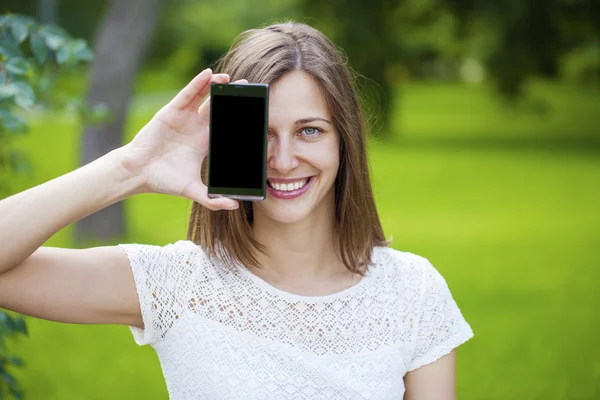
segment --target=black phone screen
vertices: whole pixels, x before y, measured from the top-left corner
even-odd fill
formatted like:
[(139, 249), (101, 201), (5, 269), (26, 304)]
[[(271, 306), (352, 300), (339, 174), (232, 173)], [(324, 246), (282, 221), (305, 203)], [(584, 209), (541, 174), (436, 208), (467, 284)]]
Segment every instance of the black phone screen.
[(260, 97), (221, 95), (212, 95), (211, 100), (211, 128), (209, 165), (210, 177), (210, 186), (228, 188), (258, 189), (263, 187), (263, 169), (265, 125), (265, 115), (266, 99)]

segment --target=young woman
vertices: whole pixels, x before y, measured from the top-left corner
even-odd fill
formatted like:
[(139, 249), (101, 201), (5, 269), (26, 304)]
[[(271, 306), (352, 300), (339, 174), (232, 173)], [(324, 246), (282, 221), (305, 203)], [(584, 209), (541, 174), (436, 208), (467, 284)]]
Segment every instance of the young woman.
[[(81, 168), (0, 202), (0, 307), (52, 321), (86, 324), (122, 324), (130, 327), (137, 345), (151, 344), (159, 356), (171, 399), (402, 399), (455, 399), (455, 348), (474, 335), (452, 297), (445, 280), (424, 257), (388, 248), (374, 203), (368, 170), (364, 122), (352, 78), (341, 54), (323, 34), (304, 24), (288, 22), (242, 33), (218, 66), (221, 73), (203, 70), (126, 145)], [(268, 165), (269, 194), (263, 202), (238, 202), (227, 198), (208, 199), (205, 183), (210, 83), (231, 81), (270, 83)], [(163, 246), (129, 244), (83, 249), (40, 247), (58, 230), (88, 215), (132, 195), (151, 192), (182, 196), (194, 201), (187, 239)], [(294, 189), (302, 194), (286, 199), (281, 193)]]

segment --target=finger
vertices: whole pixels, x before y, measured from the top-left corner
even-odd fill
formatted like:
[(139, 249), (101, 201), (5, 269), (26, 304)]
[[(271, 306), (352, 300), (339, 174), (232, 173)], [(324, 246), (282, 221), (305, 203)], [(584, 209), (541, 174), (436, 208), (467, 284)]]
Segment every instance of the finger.
[(199, 181), (194, 184), (189, 186), (183, 194), (185, 197), (197, 202), (208, 209), (215, 211), (225, 209), (231, 210), (239, 208), (239, 203), (235, 200), (223, 197), (219, 198), (208, 198), (208, 187), (201, 181)]
[(169, 104), (172, 107), (178, 109), (183, 109), (187, 107), (192, 99), (193, 99), (199, 94), (203, 93), (207, 94), (210, 87), (208, 83), (209, 83), (213, 75), (211, 69), (207, 68), (201, 72), (195, 77), (173, 98)]
[(208, 203), (206, 207), (214, 211), (223, 210), (234, 210), (239, 208), (239, 203), (234, 200), (226, 198), (217, 198), (215, 199), (209, 199)]
[[(190, 101), (189, 106), (189, 110), (197, 110), (209, 95), (210, 91), (210, 84), (206, 92), (199, 93)], [(211, 79), (210, 83), (224, 84), (228, 83), (230, 78), (228, 74), (221, 73), (219, 74), (214, 74)]]
[[(210, 96), (208, 96), (203, 102), (198, 109), (198, 113), (201, 114), (202, 112), (206, 112), (203, 110), (209, 110), (210, 102)], [(245, 79), (241, 79), (233, 82), (231, 83), (247, 83), (249, 82)]]

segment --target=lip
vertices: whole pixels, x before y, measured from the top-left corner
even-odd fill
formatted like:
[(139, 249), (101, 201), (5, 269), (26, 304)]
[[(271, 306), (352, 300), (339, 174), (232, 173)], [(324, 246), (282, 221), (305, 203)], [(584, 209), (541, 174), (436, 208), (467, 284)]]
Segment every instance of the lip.
[(310, 178), (312, 178), (312, 176), (304, 176), (306, 177), (290, 178), (267, 178), (268, 181), (275, 183), (291, 183), (304, 180)]
[[(267, 189), (269, 194), (275, 198), (284, 199), (292, 199), (298, 197), (308, 190), (314, 180), (314, 175), (308, 179), (310, 180), (302, 187), (296, 190), (290, 191), (279, 191), (273, 188), (267, 184)], [(286, 183), (282, 180), (280, 181), (274, 180), (272, 182), (278, 182)], [(292, 182), (298, 181), (297, 180), (286, 180)]]

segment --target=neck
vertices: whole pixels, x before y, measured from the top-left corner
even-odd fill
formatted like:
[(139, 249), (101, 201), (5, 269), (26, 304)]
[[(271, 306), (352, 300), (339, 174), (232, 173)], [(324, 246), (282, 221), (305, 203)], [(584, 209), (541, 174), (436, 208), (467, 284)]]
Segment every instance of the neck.
[(268, 254), (256, 253), (256, 258), (264, 268), (260, 271), (277, 281), (295, 282), (299, 284), (349, 273), (339, 257), (339, 236), (333, 200), (324, 199), (321, 207), (317, 207), (309, 216), (293, 223), (283, 223), (276, 221), (254, 208), (253, 234), (258, 241), (267, 247)]

